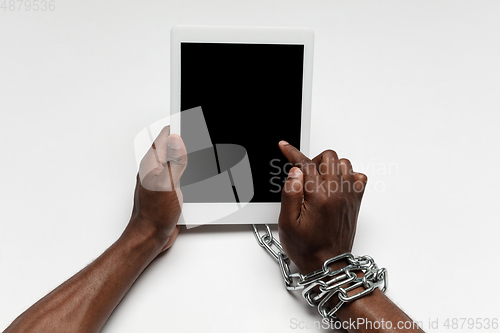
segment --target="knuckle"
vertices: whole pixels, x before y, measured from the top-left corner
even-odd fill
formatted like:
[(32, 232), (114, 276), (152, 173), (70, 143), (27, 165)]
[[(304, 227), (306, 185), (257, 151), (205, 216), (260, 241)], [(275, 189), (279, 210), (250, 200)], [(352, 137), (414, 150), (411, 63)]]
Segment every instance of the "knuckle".
[(306, 167), (311, 163), (310, 160), (304, 157), (300, 159), (297, 164), (301, 166), (302, 167)]
[(334, 150), (330, 149), (326, 150), (322, 153), (322, 154), (327, 157), (338, 158), (337, 154)]
[(365, 183), (368, 181), (368, 176), (367, 178), (366, 174), (362, 173), (357, 173), (358, 178)]
[(187, 164), (187, 160), (186, 155), (171, 155), (173, 156), (168, 156), (167, 161), (169, 163), (177, 165), (183, 166)]

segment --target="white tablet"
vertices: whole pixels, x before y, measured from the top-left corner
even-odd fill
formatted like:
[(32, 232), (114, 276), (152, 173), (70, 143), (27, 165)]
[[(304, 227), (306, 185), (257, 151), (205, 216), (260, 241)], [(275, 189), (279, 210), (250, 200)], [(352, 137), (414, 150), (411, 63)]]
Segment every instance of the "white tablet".
[(281, 190), (290, 165), (279, 149), (278, 142), (284, 139), (309, 155), (313, 46), (314, 36), (312, 30), (298, 28), (177, 26), (171, 32), (171, 132), (181, 134), (188, 152), (188, 166), (180, 181), (184, 202), (182, 215), (179, 224), (195, 225), (208, 224), (244, 224), (277, 223), (280, 207)]

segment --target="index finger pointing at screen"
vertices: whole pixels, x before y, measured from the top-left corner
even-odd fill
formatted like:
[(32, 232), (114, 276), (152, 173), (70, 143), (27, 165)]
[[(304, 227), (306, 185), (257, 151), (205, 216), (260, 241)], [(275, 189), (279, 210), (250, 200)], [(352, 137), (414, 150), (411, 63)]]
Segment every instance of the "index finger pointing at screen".
[(314, 163), (306, 156), (296, 148), (292, 145), (287, 142), (283, 140), (279, 142), (279, 146), (281, 150), (284, 155), (292, 165), (300, 168), (305, 175), (312, 175), (316, 174), (316, 168)]

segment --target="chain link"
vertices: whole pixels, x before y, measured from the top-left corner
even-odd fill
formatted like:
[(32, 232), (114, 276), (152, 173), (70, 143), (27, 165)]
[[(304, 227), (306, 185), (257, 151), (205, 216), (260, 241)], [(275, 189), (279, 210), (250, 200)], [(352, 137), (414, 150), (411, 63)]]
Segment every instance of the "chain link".
[[(306, 301), (310, 306), (317, 307), (319, 313), (325, 318), (338, 320), (335, 314), (344, 303), (351, 302), (368, 294), (378, 287), (384, 293), (388, 286), (388, 274), (385, 268), (378, 268), (373, 258), (367, 255), (355, 257), (350, 253), (345, 253), (325, 261), (322, 268), (305, 275), (299, 272), (291, 273), (289, 265), (290, 260), (284, 252), (282, 247), (278, 240), (274, 238), (270, 229), (269, 225), (265, 224), (266, 230), (261, 234), (255, 224), (252, 225), (258, 244), (263, 248), (277, 260), (279, 265), (286, 289), (291, 291), (302, 290), (302, 295)], [(343, 259), (348, 261), (348, 265), (340, 269), (332, 271), (331, 265)], [(338, 300), (334, 307), (329, 307), (329, 300), (336, 295)], [(352, 291), (359, 288), (364, 288), (355, 294), (349, 296), (348, 292)], [(356, 271), (363, 273), (363, 277), (358, 277)]]

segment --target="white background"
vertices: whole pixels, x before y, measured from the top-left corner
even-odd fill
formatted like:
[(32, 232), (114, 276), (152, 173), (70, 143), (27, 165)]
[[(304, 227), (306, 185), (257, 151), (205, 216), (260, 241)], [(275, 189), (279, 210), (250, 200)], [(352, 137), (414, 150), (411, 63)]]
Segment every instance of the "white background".
[[(296, 26), (313, 28), (316, 37), (314, 67), (311, 151), (315, 155), (331, 147), (368, 175), (370, 185), (362, 205), (354, 254), (371, 254), (390, 274), (389, 296), (428, 330), (428, 320), (438, 318), (441, 332), (446, 318), (493, 318), (500, 313), (497, 279), (499, 275), (498, 214), (499, 163), (500, 49), (500, 1), (220, 1), (97, 1), (56, 0), (55, 12), (0, 11), (0, 214), (0, 329), (4, 328), (26, 308), (101, 254), (120, 235), (130, 216), (136, 169), (133, 141), (139, 130), (169, 114), (169, 31), (174, 24)], [(304, 322), (321, 319), (298, 295), (285, 292), (276, 263), (256, 243), (249, 225), (183, 229), (173, 249), (150, 265), (115, 311), (102, 332), (289, 332), (291, 318)]]

